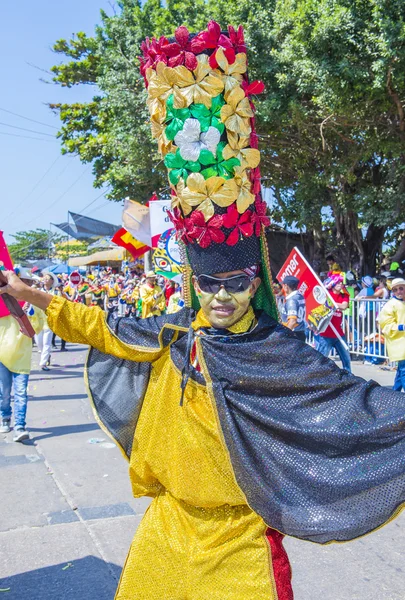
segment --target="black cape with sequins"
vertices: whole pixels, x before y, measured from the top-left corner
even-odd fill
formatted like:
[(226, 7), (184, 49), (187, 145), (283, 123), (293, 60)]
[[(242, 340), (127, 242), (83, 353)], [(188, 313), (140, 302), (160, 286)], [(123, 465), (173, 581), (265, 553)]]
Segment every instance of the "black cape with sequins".
[[(405, 396), (340, 370), (333, 362), (295, 338), (290, 331), (262, 312), (255, 329), (243, 335), (207, 335), (199, 337), (205, 365), (207, 390), (215, 402), (224, 439), (228, 449), (237, 481), (247, 499), (249, 506), (263, 518), (267, 525), (287, 535), (320, 543), (351, 540), (370, 532), (396, 516), (405, 500)], [(87, 369), (89, 389), (99, 419), (129, 456), (135, 429), (150, 375), (151, 364), (120, 360), (91, 349)], [(189, 344), (187, 332), (192, 319), (192, 311), (185, 309), (176, 314), (143, 320), (113, 319), (109, 324), (122, 340), (138, 346), (165, 346), (177, 368), (183, 369)], [(193, 370), (191, 377), (201, 382), (203, 375)]]

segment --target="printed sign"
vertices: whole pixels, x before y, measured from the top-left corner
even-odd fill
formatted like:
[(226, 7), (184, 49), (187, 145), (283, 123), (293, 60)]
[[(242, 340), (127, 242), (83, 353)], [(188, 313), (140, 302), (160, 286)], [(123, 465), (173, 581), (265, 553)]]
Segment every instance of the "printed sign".
[(75, 286), (79, 285), (82, 279), (80, 273), (77, 271), (75, 271), (71, 273), (69, 278), (71, 283)]
[(160, 238), (165, 232), (173, 227), (167, 212), (170, 210), (171, 203), (170, 199), (167, 200), (156, 200), (149, 203), (150, 219), (151, 245), (153, 248), (157, 248)]
[(171, 277), (175, 274), (181, 274), (181, 261), (179, 247), (176, 238), (175, 229), (166, 230), (160, 237), (157, 246), (158, 246), (153, 255), (154, 270), (164, 273), (169, 273)]
[(319, 278), (300, 251), (295, 247), (290, 254), (277, 275), (277, 280), (282, 283), (286, 276), (293, 276), (299, 278), (299, 284), (298, 291), (304, 296), (306, 304), (306, 319), (309, 327), (317, 334), (322, 333), (330, 324), (331, 319), (336, 308), (336, 304), (324, 286)]

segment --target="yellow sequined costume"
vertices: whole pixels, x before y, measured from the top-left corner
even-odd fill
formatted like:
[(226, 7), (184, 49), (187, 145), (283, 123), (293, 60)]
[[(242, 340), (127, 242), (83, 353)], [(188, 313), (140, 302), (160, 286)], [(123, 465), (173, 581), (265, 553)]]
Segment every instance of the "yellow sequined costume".
[(165, 297), (163, 292), (161, 288), (156, 283), (153, 288), (147, 284), (145, 284), (140, 287), (140, 296), (142, 303), (142, 318), (147, 318), (153, 316), (160, 316), (165, 309)]
[[(180, 374), (171, 360), (168, 350), (156, 351), (135, 349), (117, 338), (106, 325), (103, 312), (96, 308), (89, 308), (55, 297), (46, 312), (53, 331), (68, 341), (87, 344), (122, 359), (151, 362), (153, 368), (135, 433), (129, 471), (134, 497), (149, 496), (155, 498), (144, 517), (132, 543), (116, 596), (117, 600), (281, 600), (292, 598), (288, 595), (278, 595), (273, 568), (270, 542), (266, 535), (267, 526), (262, 519), (247, 506), (246, 499), (236, 482), (228, 454), (220, 433), (217, 415), (205, 386), (190, 380), (186, 388), (183, 407), (179, 404)], [(246, 331), (251, 326), (254, 315), (252, 310), (236, 327), (235, 333)], [(193, 329), (207, 325), (200, 313)]]

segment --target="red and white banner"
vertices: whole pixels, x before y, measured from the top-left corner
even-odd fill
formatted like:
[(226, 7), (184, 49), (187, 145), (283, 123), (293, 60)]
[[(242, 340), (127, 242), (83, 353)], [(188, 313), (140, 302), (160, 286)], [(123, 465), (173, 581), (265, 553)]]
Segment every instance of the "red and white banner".
[(282, 283), (286, 276), (293, 276), (299, 279), (299, 284), (298, 291), (304, 296), (306, 304), (306, 319), (310, 328), (316, 333), (322, 333), (330, 323), (334, 311), (337, 307), (333, 299), (328, 292), (315, 272), (296, 246), (290, 254), (277, 275), (277, 280)]
[(157, 248), (160, 236), (165, 232), (173, 228), (173, 226), (168, 216), (167, 212), (170, 208), (171, 200), (159, 200), (153, 196), (148, 203), (148, 205), (144, 205), (129, 199), (125, 200), (122, 222), (124, 228), (137, 240), (150, 247)]
[(173, 229), (173, 225), (168, 215), (171, 205), (171, 199), (166, 200), (158, 200), (150, 202), (149, 206), (151, 241), (151, 246), (154, 248), (158, 248), (158, 242), (163, 233), (169, 230)]

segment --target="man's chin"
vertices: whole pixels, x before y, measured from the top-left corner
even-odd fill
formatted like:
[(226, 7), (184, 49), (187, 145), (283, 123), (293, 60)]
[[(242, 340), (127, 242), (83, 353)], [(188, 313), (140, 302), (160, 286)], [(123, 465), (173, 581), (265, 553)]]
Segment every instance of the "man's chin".
[(230, 314), (220, 314), (210, 315), (209, 320), (211, 324), (214, 328), (221, 329), (227, 329), (233, 325), (239, 320), (239, 316), (235, 315), (235, 311)]

